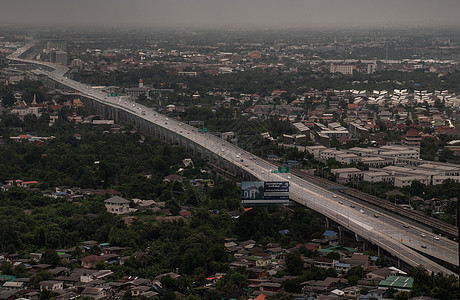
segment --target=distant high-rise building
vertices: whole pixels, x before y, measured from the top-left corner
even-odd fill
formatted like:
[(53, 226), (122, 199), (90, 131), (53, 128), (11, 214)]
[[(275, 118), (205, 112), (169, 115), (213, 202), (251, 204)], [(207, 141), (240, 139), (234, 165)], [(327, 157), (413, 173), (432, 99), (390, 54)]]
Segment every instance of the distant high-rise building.
[(63, 65), (67, 65), (67, 54), (65, 51), (61, 51), (59, 50), (57, 51), (51, 51), (50, 54), (50, 62), (55, 63), (61, 64)]
[(367, 72), (368, 74), (372, 74), (372, 73), (376, 72), (377, 66), (376, 64), (368, 64), (367, 67)]
[(50, 50), (59, 50), (66, 51), (66, 41), (64, 40), (51, 40), (47, 42), (47, 49)]
[(72, 68), (73, 67), (82, 68), (83, 63), (81, 59), (73, 59), (71, 63)]
[(331, 63), (330, 68), (330, 72), (333, 73), (340, 73), (348, 75), (352, 75), (354, 70), (356, 69), (356, 66), (351, 64), (337, 64)]

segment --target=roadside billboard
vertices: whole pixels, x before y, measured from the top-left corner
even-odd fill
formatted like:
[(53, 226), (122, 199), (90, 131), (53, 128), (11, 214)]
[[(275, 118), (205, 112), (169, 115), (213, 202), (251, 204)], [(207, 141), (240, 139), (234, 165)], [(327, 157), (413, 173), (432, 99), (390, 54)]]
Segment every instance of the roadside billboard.
[(242, 204), (245, 206), (262, 205), (289, 204), (289, 181), (269, 181), (265, 182), (257, 181), (245, 181), (241, 183), (242, 193)]

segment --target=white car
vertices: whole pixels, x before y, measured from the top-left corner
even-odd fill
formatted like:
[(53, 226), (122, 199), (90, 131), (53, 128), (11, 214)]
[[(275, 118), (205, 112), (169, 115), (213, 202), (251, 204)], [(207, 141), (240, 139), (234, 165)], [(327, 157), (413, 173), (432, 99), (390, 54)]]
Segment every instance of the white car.
[(439, 240), (439, 237), (437, 236), (432, 237), (436, 240)]
[(360, 213), (363, 214), (364, 214), (364, 210), (360, 209)]

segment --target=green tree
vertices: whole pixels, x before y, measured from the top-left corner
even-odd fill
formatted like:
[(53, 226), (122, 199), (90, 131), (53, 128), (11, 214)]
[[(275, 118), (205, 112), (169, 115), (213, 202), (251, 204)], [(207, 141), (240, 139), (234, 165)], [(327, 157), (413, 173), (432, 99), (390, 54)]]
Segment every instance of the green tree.
[(242, 240), (253, 239), (257, 241), (263, 237), (272, 236), (274, 235), (276, 231), (273, 222), (270, 221), (270, 217), (263, 208), (254, 208), (241, 215), (238, 219), (236, 226), (235, 231), (241, 241)]
[(49, 280), (53, 278), (52, 274), (48, 271), (40, 270), (38, 272), (31, 276), (29, 282), (29, 286), (38, 290), (40, 282), (43, 281)]
[(363, 277), (363, 268), (360, 266), (354, 266), (348, 271), (347, 275), (350, 277), (351, 276), (356, 276), (360, 278), (358, 279), (362, 279)]
[(326, 257), (330, 259), (332, 259), (336, 260), (340, 259), (340, 255), (336, 252), (331, 252), (329, 253), (328, 253)]
[(430, 295), (431, 291), (432, 280), (426, 269), (421, 265), (414, 267), (411, 271), (411, 275), (414, 279), (413, 288), (412, 286), (411, 292), (411, 296), (414, 297), (429, 295)]
[(2, 274), (8, 275), (12, 275), (14, 273), (13, 270), (12, 264), (8, 262), (4, 261), (5, 262), (2, 262), (1, 268)]
[(304, 268), (303, 267), (303, 261), (298, 251), (294, 251), (289, 253), (288, 253), (285, 260), (287, 273), (291, 275), (298, 275), (302, 274)]
[(409, 293), (402, 291), (400, 292), (399, 292), (395, 294), (394, 295), (394, 299), (397, 300), (405, 300), (409, 299)]
[(301, 287), (298, 279), (288, 279), (282, 282), (282, 289), (283, 287), (285, 291), (289, 293), (301, 293), (302, 289)]
[(42, 263), (51, 265), (51, 266), (55, 267), (59, 265), (60, 264), (60, 260), (58, 254), (53, 250), (49, 249), (45, 251), (42, 256)]

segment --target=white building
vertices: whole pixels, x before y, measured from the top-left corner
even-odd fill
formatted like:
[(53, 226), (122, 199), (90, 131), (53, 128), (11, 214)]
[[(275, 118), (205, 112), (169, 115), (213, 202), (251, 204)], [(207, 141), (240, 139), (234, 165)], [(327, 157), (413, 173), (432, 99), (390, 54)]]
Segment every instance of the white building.
[(332, 168), (331, 173), (337, 176), (337, 182), (339, 183), (354, 182), (358, 182), (362, 180), (363, 178), (363, 171), (360, 170), (356, 168), (341, 168), (339, 169), (333, 169)]
[(48, 281), (44, 281), (40, 282), (40, 291), (46, 290), (50, 291), (61, 290), (63, 289), (63, 282), (61, 281), (50, 280)]
[(129, 213), (129, 201), (123, 198), (118, 196), (114, 196), (104, 201), (106, 206), (107, 212), (117, 214), (117, 215), (121, 214), (125, 214)]
[(418, 181), (426, 185), (429, 185), (430, 183), (430, 179), (426, 177), (422, 176), (408, 176), (404, 177), (395, 177), (394, 180), (394, 186), (396, 187), (400, 187), (409, 186), (411, 185), (413, 181)]
[(348, 75), (352, 75), (354, 70), (356, 69), (356, 66), (351, 64), (335, 64), (331, 63), (330, 68), (330, 72), (333, 73), (340, 73)]
[(363, 173), (363, 180), (367, 182), (387, 182), (391, 183), (392, 179), (393, 176), (385, 172), (377, 172), (367, 171)]

